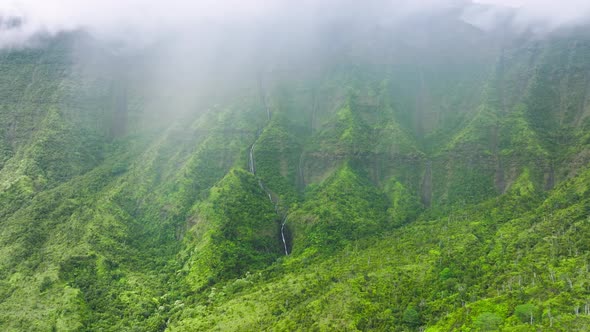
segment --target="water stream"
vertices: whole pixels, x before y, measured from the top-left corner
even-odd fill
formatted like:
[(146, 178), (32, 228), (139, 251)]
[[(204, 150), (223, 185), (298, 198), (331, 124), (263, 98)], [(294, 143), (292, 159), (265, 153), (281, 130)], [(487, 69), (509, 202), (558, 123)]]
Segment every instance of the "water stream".
[[(248, 165), (250, 173), (256, 176), (256, 172), (254, 150), (256, 143), (260, 136), (263, 130), (258, 130), (254, 141), (250, 147), (249, 152), (249, 161)], [(260, 187), (265, 191), (268, 196), (270, 201), (273, 205), (275, 212), (280, 215), (279, 206), (279, 200), (277, 197), (276, 202), (273, 198), (272, 192), (265, 186), (262, 180), (258, 177), (258, 182)], [(283, 245), (285, 253), (285, 255), (289, 255), (285, 234), (285, 227), (287, 219), (287, 212), (285, 212), (282, 217), (280, 232)], [(266, 107), (268, 122), (270, 122), (270, 108)]]
[(281, 236), (284, 248), (285, 254), (287, 256), (289, 255), (286, 241), (285, 234), (284, 230), (287, 219), (287, 214), (285, 214), (281, 224)]

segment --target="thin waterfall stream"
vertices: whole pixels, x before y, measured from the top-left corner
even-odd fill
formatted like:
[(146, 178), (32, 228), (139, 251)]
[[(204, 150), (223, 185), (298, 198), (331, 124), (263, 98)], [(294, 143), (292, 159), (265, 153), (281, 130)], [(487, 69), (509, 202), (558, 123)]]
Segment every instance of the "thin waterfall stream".
[[(271, 203), (273, 204), (275, 212), (280, 216), (279, 205), (279, 199), (274, 200), (272, 193), (264, 184), (262, 180), (256, 176), (256, 167), (254, 151), (255, 146), (257, 141), (262, 133), (262, 129), (259, 129), (256, 134), (254, 141), (250, 147), (249, 152), (249, 163), (248, 161), (249, 172), (253, 174), (258, 180), (259, 185), (265, 192), (268, 196)], [(285, 227), (287, 219), (287, 210), (282, 214), (280, 233), (286, 257), (289, 255), (287, 243), (285, 233)], [(270, 109), (265, 105), (266, 110), (267, 114), (267, 126), (270, 121), (271, 117)]]
[(285, 252), (286, 257), (287, 256), (289, 255), (286, 241), (284, 231), (285, 226), (287, 219), (287, 215), (286, 213), (281, 223), (281, 236)]

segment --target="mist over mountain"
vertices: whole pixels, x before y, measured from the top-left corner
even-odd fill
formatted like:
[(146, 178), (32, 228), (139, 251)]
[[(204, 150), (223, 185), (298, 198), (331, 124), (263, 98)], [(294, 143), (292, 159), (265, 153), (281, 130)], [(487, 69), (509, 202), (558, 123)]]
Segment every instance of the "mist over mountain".
[[(60, 1), (14, 0), (0, 5), (0, 16), (19, 20), (18, 28), (2, 32), (2, 46), (15, 47), (26, 45), (39, 33), (54, 35), (59, 33), (82, 29), (105, 41), (124, 43), (126, 47), (142, 47), (179, 35), (192, 35), (195, 39), (207, 37), (211, 38), (212, 29), (218, 34), (227, 35), (236, 34), (232, 27), (264, 30), (275, 38), (280, 38), (285, 30), (291, 33), (313, 32), (314, 27), (333, 21), (348, 21), (350, 25), (367, 24), (402, 24), (406, 21), (452, 11), (474, 25), (488, 28), (506, 26), (516, 30), (531, 29), (546, 33), (563, 27), (586, 24), (590, 15), (590, 5), (580, 0), (568, 0), (557, 3), (553, 1), (503, 0), (432, 0), (419, 2), (402, 0), (370, 0), (360, 4), (349, 0), (301, 1), (297, 2), (283, 1), (269, 2), (256, 0), (240, 1), (227, 0), (222, 2), (212, 1), (187, 2), (182, 0), (162, 1)], [(280, 27), (278, 31), (269, 30), (269, 26)]]
[(590, 329), (590, 166), (590, 6), (584, 1), (437, 0), (421, 1), (166, 1), (16, 1), (0, 3), (0, 331), (584, 331)]

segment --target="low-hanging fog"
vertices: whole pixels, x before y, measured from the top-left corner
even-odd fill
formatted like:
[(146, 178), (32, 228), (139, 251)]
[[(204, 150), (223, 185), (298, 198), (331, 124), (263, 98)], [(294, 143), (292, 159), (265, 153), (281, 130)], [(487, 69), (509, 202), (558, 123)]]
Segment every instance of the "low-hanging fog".
[[(275, 1), (249, 0), (244, 1), (232, 0), (217, 1), (211, 0), (190, 1), (182, 0), (161, 1), (157, 0), (100, 1), (94, 0), (7, 0), (0, 3), (0, 45), (5, 46), (21, 45), (40, 32), (54, 34), (63, 31), (85, 29), (101, 39), (124, 42), (137, 46), (155, 42), (172, 34), (192, 33), (205, 34), (210, 30), (208, 24), (219, 24), (223, 27), (281, 25), (292, 32), (307, 28), (319, 22), (325, 22), (336, 18), (369, 19), (383, 22), (400, 21), (407, 17), (425, 15), (454, 8), (464, 12), (466, 19), (476, 22), (479, 18), (487, 25), (491, 25), (490, 18), (509, 9), (512, 15), (511, 20), (515, 27), (534, 24), (554, 29), (560, 26), (583, 23), (590, 15), (590, 2), (583, 0), (435, 0), (418, 1), (402, 0), (371, 0), (362, 2), (347, 0), (307, 0), (301, 1), (279, 0)], [(16, 24), (15, 19), (21, 20)]]
[[(173, 99), (177, 108), (192, 108), (200, 92), (230, 88), (234, 86), (255, 86), (257, 81), (286, 69), (293, 72), (314, 70), (351, 58), (377, 62), (414, 60), (419, 53), (428, 61), (440, 54), (447, 54), (449, 61), (461, 62), (461, 51), (468, 49), (493, 48), (505, 38), (507, 28), (513, 34), (543, 35), (562, 28), (574, 28), (585, 23), (590, 16), (590, 2), (583, 0), (566, 0), (558, 2), (549, 0), (380, 0), (356, 1), (352, 0), (296, 1), (233, 0), (169, 1), (145, 0), (116, 1), (112, 0), (10, 0), (0, 3), (0, 49), (41, 48), (46, 40), (64, 33), (83, 35), (85, 41), (78, 44), (72, 56), (76, 62), (94, 72), (115, 71), (121, 80), (133, 80), (136, 89), (143, 89), (142, 93), (169, 105)], [(479, 33), (467, 31), (465, 27), (470, 27)]]

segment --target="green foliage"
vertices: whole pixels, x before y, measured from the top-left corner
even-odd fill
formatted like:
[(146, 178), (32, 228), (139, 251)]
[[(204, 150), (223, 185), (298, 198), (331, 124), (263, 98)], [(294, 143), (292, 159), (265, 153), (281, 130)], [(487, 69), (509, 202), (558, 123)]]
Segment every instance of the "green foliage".
[(188, 277), (189, 282), (197, 288), (205, 286), (215, 282), (243, 276), (248, 271), (259, 269), (271, 263), (280, 253), (280, 243), (278, 242), (276, 216), (272, 206), (254, 176), (242, 170), (234, 169), (212, 189), (209, 199), (201, 204), (196, 208), (195, 225), (193, 229), (196, 252), (193, 257), (189, 257), (188, 266), (190, 270)]
[(484, 312), (476, 317), (474, 324), (478, 331), (497, 331), (503, 320), (496, 314), (488, 312)]
[(538, 319), (539, 313), (539, 309), (538, 307), (534, 305), (529, 303), (530, 304), (524, 304), (516, 306), (514, 310), (514, 313), (518, 318), (521, 322), (525, 323), (534, 324), (536, 318), (537, 319)]
[(404, 311), (402, 317), (402, 322), (413, 328), (417, 327), (420, 323), (420, 316), (418, 312), (415, 307), (411, 306), (408, 306)]
[(338, 110), (334, 116), (333, 121), (320, 132), (314, 142), (318, 145), (313, 147), (321, 152), (333, 154), (348, 154), (350, 155), (362, 153), (371, 150), (374, 143), (372, 140), (372, 128), (367, 125), (360, 116), (358, 109), (354, 109), (350, 103)]
[[(564, 219), (577, 225), (578, 234), (566, 232), (556, 236), (556, 246), (568, 237), (567, 243), (582, 245), (586, 227), (580, 228), (587, 218), (582, 215), (565, 217), (564, 212), (553, 212), (553, 217), (542, 211), (566, 192), (582, 190), (587, 174), (581, 178), (561, 186), (546, 200), (538, 198), (535, 193), (516, 190), (501, 197), (439, 219), (411, 223), (384, 235), (380, 241), (372, 237), (365, 240), (352, 241), (330, 256), (312, 257), (309, 251), (297, 254), (261, 273), (249, 286), (238, 293), (215, 295), (216, 301), (209, 306), (210, 312), (186, 312), (172, 330), (230, 329), (247, 330), (256, 327), (284, 329), (300, 328), (400, 330), (428, 326), (428, 330), (504, 330), (530, 324), (530, 319), (523, 323), (517, 313), (531, 306), (519, 307), (528, 299), (534, 302), (534, 325), (547, 327), (551, 325), (579, 329), (586, 325), (584, 315), (574, 319), (573, 310), (585, 291), (577, 293), (570, 291), (569, 277), (574, 290), (587, 274), (573, 267), (581, 263), (564, 263), (571, 259), (582, 262), (588, 254), (575, 258), (573, 247), (570, 257), (567, 249), (554, 254), (562, 256), (547, 270), (545, 257), (550, 258), (552, 249), (547, 241), (537, 241), (538, 233), (553, 227), (564, 227)], [(537, 309), (551, 306), (551, 318)], [(590, 196), (583, 194), (577, 202), (587, 204)], [(529, 187), (523, 175), (520, 186)], [(546, 216), (543, 222), (538, 215)]]
[(368, 235), (373, 235), (383, 231), (389, 227), (386, 216), (387, 204), (384, 196), (366, 179), (360, 175), (349, 165), (344, 165), (312, 192), (304, 204), (289, 216), (290, 223), (294, 225), (296, 250), (300, 251), (309, 246), (316, 246), (328, 252), (338, 248), (348, 240), (357, 240)]
[(299, 160), (301, 152), (301, 146), (298, 138), (293, 134), (297, 130), (288, 124), (285, 120), (281, 120), (279, 116), (275, 116), (267, 127), (265, 128), (256, 142), (253, 152), (255, 161), (256, 174), (265, 184), (273, 184), (268, 188), (279, 197), (280, 205), (287, 207), (298, 200), (299, 195), (296, 190), (296, 186), (299, 180)]
[(392, 221), (393, 225), (401, 225), (416, 219), (422, 210), (423, 208), (420, 203), (418, 198), (411, 191), (406, 188), (399, 182), (392, 178), (391, 180), (384, 185), (384, 190), (389, 199), (389, 204), (388, 213)]

